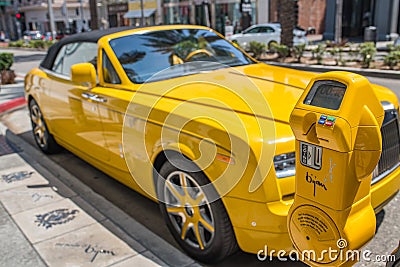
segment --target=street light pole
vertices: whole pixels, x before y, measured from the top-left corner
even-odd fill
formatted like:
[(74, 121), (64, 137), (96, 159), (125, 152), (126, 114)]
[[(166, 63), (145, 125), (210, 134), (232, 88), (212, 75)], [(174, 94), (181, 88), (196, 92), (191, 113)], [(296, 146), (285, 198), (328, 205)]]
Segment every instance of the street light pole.
[(83, 0), (79, 0), (80, 5), (80, 9), (79, 13), (80, 11), (81, 21), (81, 29), (79, 30), (83, 31), (84, 29), (84, 13), (83, 4)]
[(54, 16), (52, 4), (52, 0), (48, 0), (48, 10), (50, 25), (51, 37), (52, 35), (53, 40), (55, 40), (55, 27)]
[(141, 26), (144, 26), (144, 5), (143, 0), (140, 0), (141, 10)]
[(335, 43), (339, 44), (340, 43), (342, 42), (342, 20), (343, 4), (343, 0), (336, 0), (336, 8), (335, 27)]

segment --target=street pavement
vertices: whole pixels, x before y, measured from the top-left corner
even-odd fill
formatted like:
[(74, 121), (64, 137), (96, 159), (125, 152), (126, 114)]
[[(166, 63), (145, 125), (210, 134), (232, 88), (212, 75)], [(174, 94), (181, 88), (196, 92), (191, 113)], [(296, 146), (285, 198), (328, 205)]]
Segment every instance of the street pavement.
[[(194, 261), (177, 249), (155, 235), (145, 227), (97, 194), (71, 174), (66, 171), (59, 165), (46, 158), (43, 154), (9, 130), (9, 128), (0, 123), (0, 236), (2, 240), (0, 247), (3, 256), (0, 260), (0, 266), (195, 266)], [(13, 124), (12, 129), (22, 131), (30, 126), (26, 109), (22, 108), (3, 115), (2, 119), (8, 119), (21, 122)]]
[[(199, 265), (180, 251), (168, 232), (159, 214), (157, 205), (115, 181), (66, 151), (50, 157), (44, 155), (34, 146), (27, 108), (17, 108), (0, 115), (1, 126), (0, 135), (0, 149), (4, 154), (0, 158), (0, 239), (9, 241), (0, 243), (0, 248), (4, 256), (0, 261), (0, 266), (101, 266), (192, 266)], [(376, 236), (363, 250), (371, 250), (372, 255), (387, 255), (397, 246), (400, 236), (400, 229), (398, 223), (400, 216), (398, 210), (400, 199), (399, 195), (377, 216), (378, 228)], [(217, 266), (305, 266), (297, 262), (260, 262), (255, 255), (239, 252)], [(17, 85), (3, 86), (0, 95), (0, 105), (8, 102), (11, 98), (23, 95), (22, 78)], [(375, 82), (395, 87), (398, 96), (400, 91), (399, 80), (370, 78)], [(357, 263), (358, 266), (384, 266), (384, 263), (370, 262)], [(15, 66), (17, 73), (24, 74), (20, 68), (28, 63)], [(38, 65), (39, 60), (29, 62), (30, 67)], [(29, 53), (25, 53), (24, 58), (33, 57)]]

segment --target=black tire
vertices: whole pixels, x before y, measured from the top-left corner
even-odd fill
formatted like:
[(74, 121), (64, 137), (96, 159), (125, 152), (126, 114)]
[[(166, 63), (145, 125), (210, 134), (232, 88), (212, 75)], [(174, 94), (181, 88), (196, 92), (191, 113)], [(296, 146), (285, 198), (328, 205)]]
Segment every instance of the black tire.
[(36, 101), (33, 98), (29, 103), (30, 116), (32, 127), (32, 131), (35, 141), (38, 146), (44, 153), (49, 154), (53, 154), (59, 152), (61, 149), (54, 139), (54, 138), (49, 132), (41, 111)]
[[(209, 184), (207, 177), (198, 169), (196, 165), (186, 159), (181, 159), (174, 158), (173, 164), (168, 161), (161, 167), (160, 176), (157, 180), (157, 194), (162, 215), (170, 231), (177, 242), (188, 255), (197, 260), (207, 263), (215, 263), (224, 259), (235, 252), (238, 248), (232, 226), (222, 201), (218, 197), (216, 190), (211, 185), (206, 188), (200, 187)], [(176, 203), (172, 203), (171, 196), (174, 196), (180, 192), (181, 197), (188, 196), (189, 201), (182, 205)], [(199, 206), (191, 206), (190, 202), (195, 201), (193, 197), (194, 193), (197, 200), (204, 198)], [(174, 184), (177, 191), (173, 194), (170, 188), (171, 184)], [(186, 190), (178, 184), (182, 184), (182, 178), (186, 181)], [(185, 223), (184, 221), (188, 222), (184, 237), (182, 234)], [(189, 220), (196, 220), (197, 216), (200, 218), (197, 223)], [(211, 203), (207, 199), (218, 199)], [(179, 216), (177, 213), (180, 208)], [(212, 226), (214, 230), (211, 233)]]

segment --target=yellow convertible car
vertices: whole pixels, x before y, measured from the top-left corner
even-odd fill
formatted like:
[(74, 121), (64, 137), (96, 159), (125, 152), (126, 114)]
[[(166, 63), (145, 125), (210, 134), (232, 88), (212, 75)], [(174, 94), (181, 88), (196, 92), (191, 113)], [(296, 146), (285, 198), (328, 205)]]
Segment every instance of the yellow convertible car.
[[(238, 249), (255, 254), (267, 246), (270, 251), (289, 251), (293, 248), (288, 235), (286, 218), (294, 196), (296, 154), (294, 150), (294, 137), (288, 122), (293, 107), (314, 74), (272, 66), (258, 62), (214, 31), (206, 27), (187, 25), (175, 25), (138, 28), (120, 28), (82, 33), (66, 37), (51, 47), (41, 65), (28, 73), (25, 79), (25, 92), (30, 111), (34, 137), (41, 150), (46, 153), (56, 153), (61, 145), (119, 181), (159, 203), (162, 214), (170, 231), (181, 247), (193, 258), (206, 262), (220, 261)], [(383, 137), (383, 153), (373, 175), (372, 188), (372, 204), (377, 212), (398, 192), (400, 185), (400, 172), (399, 109), (397, 97), (388, 89), (374, 85), (374, 89), (385, 110), (385, 119), (381, 130)], [(331, 176), (336, 171), (333, 165)]]

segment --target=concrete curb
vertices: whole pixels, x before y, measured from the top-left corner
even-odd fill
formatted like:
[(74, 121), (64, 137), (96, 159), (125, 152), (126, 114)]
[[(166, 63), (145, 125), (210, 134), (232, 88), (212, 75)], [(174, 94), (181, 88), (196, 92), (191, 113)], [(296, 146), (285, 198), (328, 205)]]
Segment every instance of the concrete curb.
[(0, 122), (0, 132), (5, 132), (6, 139), (15, 147), (20, 151), (20, 156), (44, 176), (48, 179), (50, 183), (58, 187), (63, 187), (73, 191), (79, 198), (84, 200), (89, 207), (89, 214), (93, 215), (98, 214), (105, 217), (107, 222), (105, 226), (118, 237), (134, 249), (139, 250), (138, 248), (143, 247), (159, 259), (154, 259), (157, 263), (163, 266), (200, 266), (191, 258), (152, 232), (147, 228), (103, 197), (95, 192), (89, 187), (59, 165), (47, 157), (44, 157), (42, 152), (37, 149), (20, 137), (16, 135), (9, 130)]
[(400, 71), (387, 70), (383, 70), (363, 69), (346, 67), (330, 66), (314, 65), (310, 65), (295, 63), (283, 63), (267, 61), (263, 61), (270, 65), (282, 67), (286, 67), (294, 69), (307, 71), (314, 72), (340, 71), (347, 71), (356, 73), (365, 76), (375, 77), (379, 78), (400, 79)]
[(2, 114), (4, 112), (19, 108), (21, 106), (22, 106), (26, 105), (26, 101), (24, 97), (17, 97), (19, 98), (15, 98), (4, 103), (0, 104), (0, 114)]

